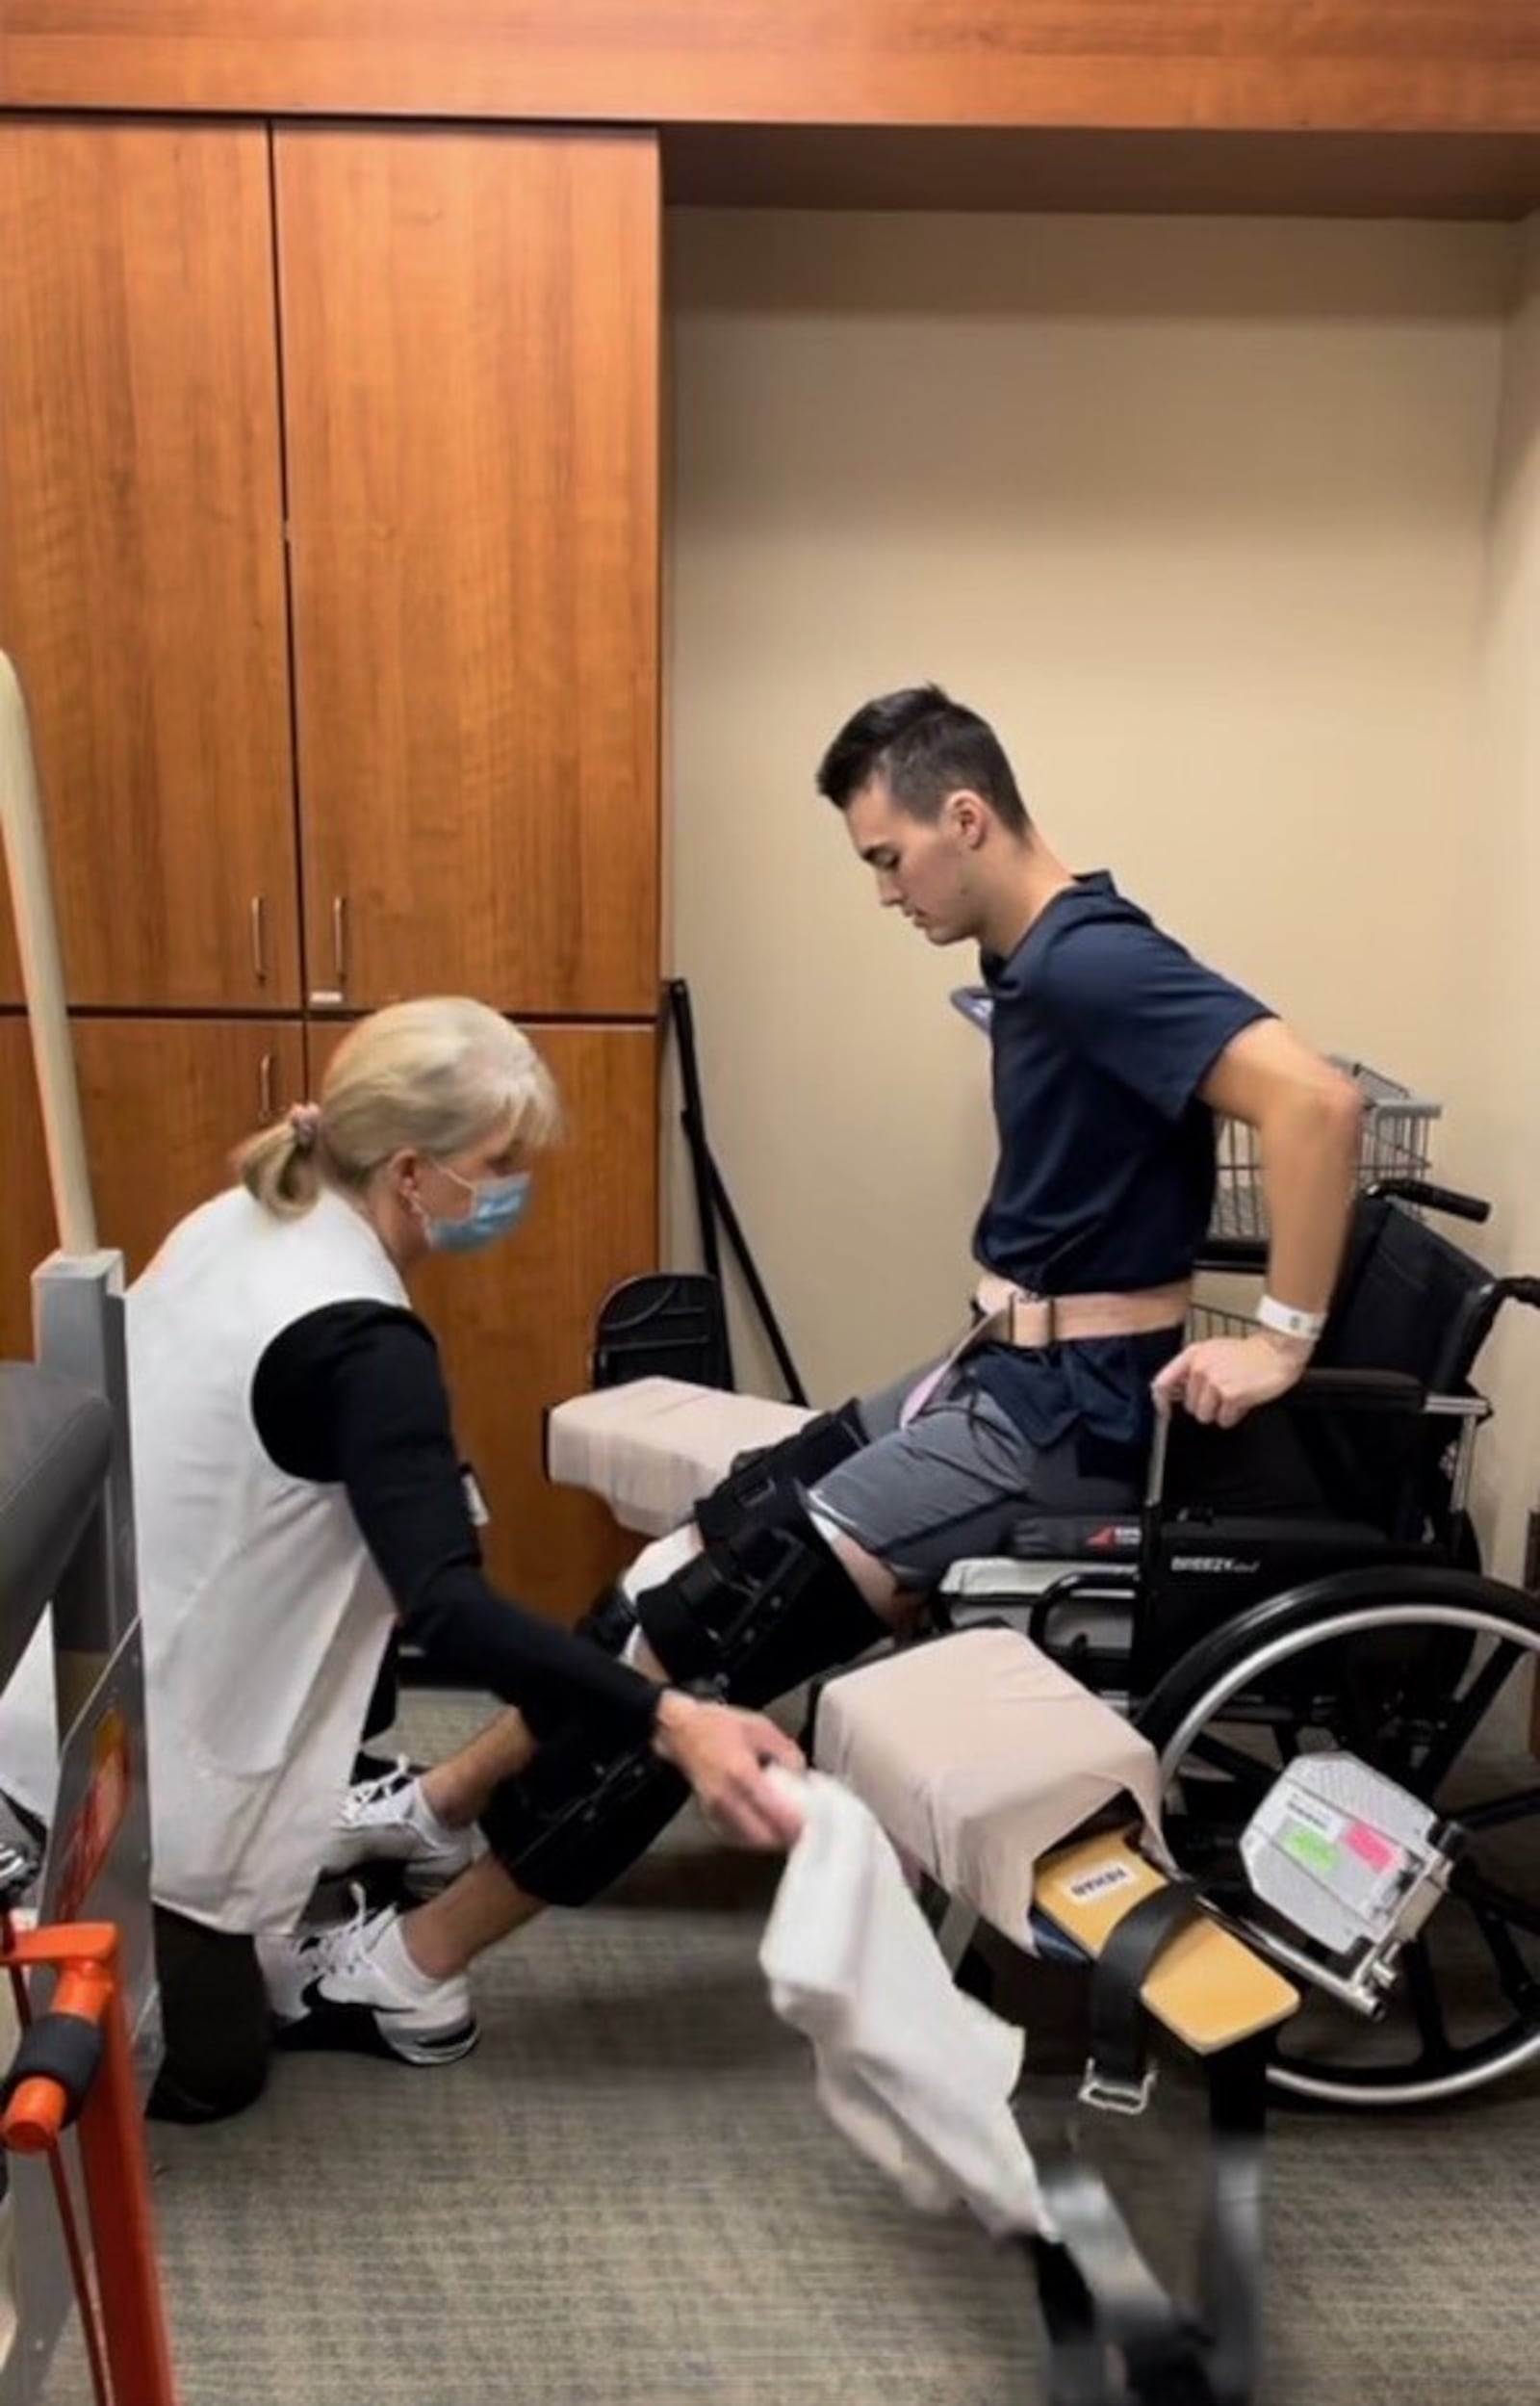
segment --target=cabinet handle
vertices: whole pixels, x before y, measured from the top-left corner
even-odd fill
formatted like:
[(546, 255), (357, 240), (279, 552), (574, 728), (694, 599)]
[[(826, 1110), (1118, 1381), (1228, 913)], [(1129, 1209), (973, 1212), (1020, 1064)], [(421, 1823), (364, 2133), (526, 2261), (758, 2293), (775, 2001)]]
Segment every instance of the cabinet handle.
[(267, 983), (266, 932), (266, 897), (260, 893), (252, 897), (250, 908), (250, 921), (253, 969), (256, 981), (260, 984)]
[(332, 898), (332, 925), (335, 984), (340, 993), (346, 987), (347, 970), (347, 897), (340, 893)]
[(258, 1125), (264, 1126), (270, 1125), (274, 1116), (273, 1088), (274, 1055), (270, 1051), (261, 1056), (258, 1074), (259, 1105)]

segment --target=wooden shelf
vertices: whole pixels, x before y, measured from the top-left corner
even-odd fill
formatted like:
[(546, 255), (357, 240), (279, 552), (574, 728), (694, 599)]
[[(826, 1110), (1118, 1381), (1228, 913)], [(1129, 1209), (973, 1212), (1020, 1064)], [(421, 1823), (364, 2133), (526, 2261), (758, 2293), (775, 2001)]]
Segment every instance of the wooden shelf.
[(0, 107), (470, 117), (643, 125), (994, 126), (1295, 133), (1302, 130), (1480, 136), (1540, 133), (1540, 10), (1523, 0), (8, 0), (0, 44)]
[(825, 209), (1202, 214), (1513, 220), (1540, 207), (1540, 135), (1479, 136), (1366, 133), (1251, 133), (1054, 129), (676, 126), (662, 135), (666, 205)]

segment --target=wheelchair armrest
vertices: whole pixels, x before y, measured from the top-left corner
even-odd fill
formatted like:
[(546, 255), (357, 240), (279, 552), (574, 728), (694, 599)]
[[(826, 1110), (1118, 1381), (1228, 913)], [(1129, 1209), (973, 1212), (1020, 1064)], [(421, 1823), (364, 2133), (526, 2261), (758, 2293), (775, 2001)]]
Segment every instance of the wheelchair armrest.
[(1408, 1374), (1378, 1370), (1323, 1368), (1307, 1370), (1279, 1401), (1287, 1408), (1421, 1415), (1428, 1401), (1426, 1387)]

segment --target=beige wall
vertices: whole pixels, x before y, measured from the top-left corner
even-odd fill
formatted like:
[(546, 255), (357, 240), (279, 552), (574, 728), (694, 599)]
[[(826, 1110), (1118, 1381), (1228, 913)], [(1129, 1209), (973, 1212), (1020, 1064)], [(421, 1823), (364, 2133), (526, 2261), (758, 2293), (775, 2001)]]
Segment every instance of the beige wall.
[[(1464, 928), (1472, 1005), (1459, 1016), (1461, 1049), (1454, 1069), (1472, 1177), (1495, 1202), (1488, 1257), (1504, 1270), (1540, 1271), (1540, 218), (1524, 229), (1514, 304), (1508, 327), (1491, 493), (1480, 687), (1483, 745), (1481, 799), (1469, 827), (1473, 904)], [(1510, 1313), (1482, 1367), (1499, 1410), (1485, 1451), (1485, 1501), (1498, 1509), (1500, 1566), (1516, 1570), (1522, 1561), (1524, 1520), (1540, 1497), (1540, 1319)]]
[[(1470, 956), (1483, 949), (1463, 827), (1480, 811), (1480, 656), (1488, 504), (1515, 237), (1503, 227), (680, 215), (671, 225), (672, 415), (670, 756), (672, 958), (695, 992), (714, 1144), (810, 1387), (825, 1399), (884, 1375), (947, 1332), (959, 1313), (971, 1227), (990, 1162), (983, 1043), (944, 1002), (974, 966), (963, 952), (937, 954), (875, 902), (835, 815), (811, 793), (818, 751), (846, 712), (874, 690), (935, 675), (996, 721), (1046, 832), (1078, 867), (1103, 865), (1215, 962), (1262, 990), (1321, 1042), (1347, 1048), (1450, 1101), (1443, 1166), (1493, 1151), (1491, 1045), (1472, 1024)], [(689, 1209), (676, 1179), (674, 1258), (693, 1257)], [(1518, 802), (1502, 857), (1518, 857)]]

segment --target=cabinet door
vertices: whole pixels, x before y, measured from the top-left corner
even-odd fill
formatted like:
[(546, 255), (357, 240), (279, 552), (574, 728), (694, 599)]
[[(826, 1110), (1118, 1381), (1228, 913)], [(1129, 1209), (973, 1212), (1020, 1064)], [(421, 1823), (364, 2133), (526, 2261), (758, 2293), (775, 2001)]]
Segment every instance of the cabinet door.
[[(298, 1002), (298, 944), (269, 163), (266, 132), (254, 128), (11, 122), (0, 127), (0, 644), (12, 658), (26, 696), (44, 803), (70, 1001), (118, 1007), (290, 1005)], [(8, 910), (0, 910), (0, 999), (21, 992)]]
[(652, 139), (464, 131), (283, 128), (275, 138), (302, 851), (311, 999), (369, 1006), (414, 992), (465, 991), (521, 1015), (639, 1017), (654, 1009), (657, 973), (657, 507), (659, 179)]
[[(460, 1446), (475, 1472), (492, 1516), (481, 1537), (489, 1571), (517, 1598), (565, 1619), (575, 1617), (637, 1549), (595, 1498), (546, 1483), (543, 1449), (545, 1410), (587, 1388), (592, 1325), (604, 1293), (619, 1280), (655, 1267), (657, 1231), (656, 1040), (652, 1028), (545, 1027), (528, 1031), (560, 1088), (566, 1127), (562, 1143), (538, 1158), (529, 1214), (514, 1235), (479, 1254), (428, 1260), (411, 1275), (412, 1298), (439, 1339)], [(340, 1028), (312, 1026), (312, 1080), (318, 1092)]]
[[(99, 1240), (124, 1252), (129, 1278), (141, 1270), (176, 1219), (229, 1181), (229, 1152), (262, 1121), (302, 1096), (303, 1035), (297, 1022), (75, 1020), (72, 1030)], [(12, 1014), (0, 1019), (0, 1127), (4, 1132), (0, 1226), (0, 1355), (23, 1359), (32, 1354), (30, 1280), (36, 1265), (58, 1245), (26, 1020)]]

